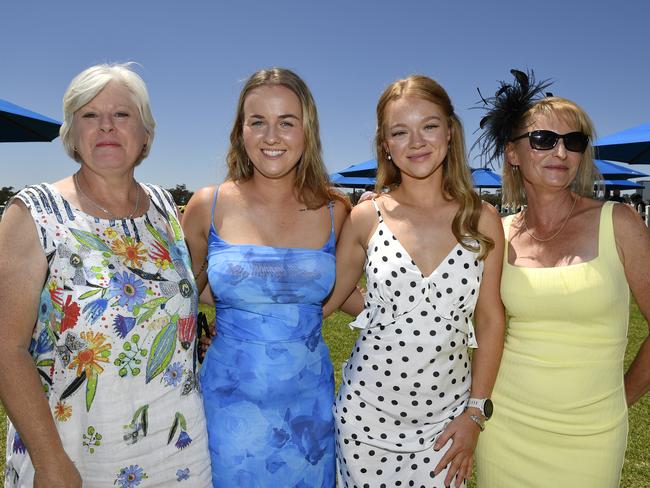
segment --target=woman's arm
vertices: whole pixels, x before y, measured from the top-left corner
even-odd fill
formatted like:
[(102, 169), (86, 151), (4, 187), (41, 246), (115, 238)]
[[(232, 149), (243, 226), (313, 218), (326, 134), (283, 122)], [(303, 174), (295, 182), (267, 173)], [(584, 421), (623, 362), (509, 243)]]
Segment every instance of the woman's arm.
[[(495, 382), (501, 359), (503, 349), (505, 325), (505, 314), (500, 295), (500, 285), (504, 247), (504, 236), (500, 218), (495, 208), (484, 203), (479, 225), (479, 231), (491, 238), (495, 244), (485, 261), (481, 285), (477, 302), (474, 312), (474, 322), (478, 348), (473, 350), (472, 367), (471, 397), (481, 399), (490, 397)], [(452, 463), (444, 484), (451, 486), (454, 476), (458, 487), (464, 478), (470, 480), (472, 473), (473, 455), (480, 431), (479, 426), (468, 416), (483, 414), (478, 408), (470, 407), (450, 423), (434, 444), (434, 449), (440, 449), (452, 438), (453, 443), (435, 469), (436, 474), (443, 470), (446, 465)]]
[[(366, 243), (377, 222), (376, 214), (370, 202), (366, 202), (356, 206), (352, 211), (344, 223), (337, 243), (336, 256), (336, 281), (334, 289), (323, 308), (323, 316), (326, 317), (339, 308), (352, 294), (362, 274), (366, 256)], [(352, 297), (351, 307), (345, 309), (355, 312), (358, 307), (359, 299)]]
[[(615, 238), (620, 258), (623, 264), (628, 284), (644, 318), (649, 322), (650, 313), (650, 231), (634, 210), (624, 205), (615, 205), (613, 214)], [(625, 375), (625, 387), (627, 403), (631, 406), (650, 390), (650, 339), (647, 335), (636, 356)]]
[(471, 398), (489, 398), (496, 380), (503, 350), (505, 329), (505, 314), (500, 293), (500, 288), (504, 251), (504, 235), (500, 217), (495, 208), (488, 204), (483, 204), (483, 210), (479, 224), (479, 230), (493, 240), (495, 245), (485, 261), (482, 281), (474, 315), (476, 338), (479, 347), (473, 351)]
[(35, 469), (34, 487), (81, 487), (81, 478), (76, 468), (65, 452), (59, 436), (37, 371), (28, 349), (38, 313), (41, 292), (47, 272), (47, 262), (39, 241), (37, 231), (29, 212), (22, 202), (17, 201), (6, 210), (0, 225), (0, 275), (5, 286), (0, 287), (0, 343), (0, 397), (10, 419), (24, 441)]
[(207, 264), (208, 237), (212, 220), (212, 205), (214, 196), (215, 186), (200, 188), (191, 198), (186, 207), (182, 221), (182, 225), (185, 237), (192, 263), (192, 270), (195, 278), (200, 295), (208, 283), (206, 270)]

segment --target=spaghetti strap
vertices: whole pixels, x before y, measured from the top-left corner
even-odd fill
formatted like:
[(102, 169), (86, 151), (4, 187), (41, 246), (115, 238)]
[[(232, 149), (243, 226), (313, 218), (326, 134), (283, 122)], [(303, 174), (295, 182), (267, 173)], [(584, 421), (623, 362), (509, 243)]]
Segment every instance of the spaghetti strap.
[(328, 205), (330, 213), (331, 223), (331, 225), (330, 240), (334, 239), (334, 242), (336, 238), (335, 231), (335, 225), (334, 206), (334, 202), (330, 201)]
[(376, 211), (378, 216), (379, 222), (383, 222), (383, 217), (380, 210), (378, 205), (375, 199), (373, 198), (371, 201)]
[(211, 219), (212, 225), (214, 225), (214, 221), (216, 205), (218, 193), (219, 193), (220, 185), (217, 185), (215, 189), (211, 214)]

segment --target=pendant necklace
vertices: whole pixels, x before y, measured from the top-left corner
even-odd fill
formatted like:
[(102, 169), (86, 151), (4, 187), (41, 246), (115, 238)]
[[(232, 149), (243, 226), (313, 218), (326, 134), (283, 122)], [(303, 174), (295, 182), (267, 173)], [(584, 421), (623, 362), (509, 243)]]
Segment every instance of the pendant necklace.
[(547, 238), (540, 238), (534, 235), (529, 229), (527, 224), (526, 217), (527, 208), (523, 211), (522, 216), (525, 232), (533, 239), (539, 242), (548, 242), (556, 238), (562, 231), (566, 225), (576, 205), (578, 198), (579, 198), (577, 194), (574, 199), (570, 210), (561, 225), (559, 229), (551, 236)]
[(136, 186), (136, 199), (135, 206), (133, 210), (129, 215), (122, 217), (118, 217), (116, 216), (108, 210), (91, 199), (81, 188), (78, 177), (78, 172), (73, 174), (73, 179), (75, 187), (79, 194), (95, 207), (106, 215), (111, 219), (116, 220), (125, 220), (132, 219), (137, 213), (139, 208), (140, 200), (140, 187), (134, 179)]

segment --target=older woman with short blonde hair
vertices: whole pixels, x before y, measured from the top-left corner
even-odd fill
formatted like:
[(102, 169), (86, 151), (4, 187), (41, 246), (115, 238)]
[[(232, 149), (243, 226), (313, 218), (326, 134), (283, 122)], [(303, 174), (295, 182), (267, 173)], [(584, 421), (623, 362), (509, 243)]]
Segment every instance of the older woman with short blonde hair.
[(60, 131), (66, 152), (80, 164), (76, 173), (56, 182), (30, 186), (20, 192), (11, 202), (0, 225), (0, 275), (12, 285), (0, 288), (0, 397), (9, 417), (5, 487), (70, 488), (85, 486), (174, 486), (183, 481), (195, 487), (211, 487), (205, 420), (197, 385), (195, 355), (197, 292), (175, 206), (168, 192), (156, 186), (135, 181), (134, 168), (148, 155), (154, 135), (154, 122), (144, 81), (126, 65), (100, 65), (89, 68), (73, 79), (64, 97), (64, 123)]

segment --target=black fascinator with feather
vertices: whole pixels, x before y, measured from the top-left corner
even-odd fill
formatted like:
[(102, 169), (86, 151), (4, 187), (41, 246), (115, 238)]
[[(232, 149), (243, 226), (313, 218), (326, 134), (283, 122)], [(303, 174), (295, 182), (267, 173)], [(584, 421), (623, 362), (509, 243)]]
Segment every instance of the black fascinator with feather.
[(533, 70), (526, 73), (515, 69), (509, 70), (514, 77), (513, 83), (500, 82), (499, 88), (493, 97), (484, 98), (478, 89), (481, 100), (476, 108), (484, 108), (487, 112), (480, 122), (480, 128), (484, 131), (479, 137), (473, 147), (478, 146), (481, 151), (483, 160), (487, 163), (491, 163), (503, 154), (507, 143), (512, 139), (514, 131), (521, 125), (523, 116), (535, 102), (551, 94), (544, 92), (551, 84), (550, 80), (535, 81)]

